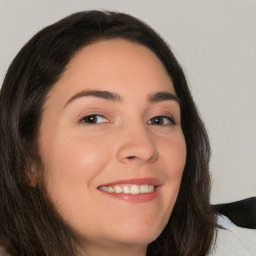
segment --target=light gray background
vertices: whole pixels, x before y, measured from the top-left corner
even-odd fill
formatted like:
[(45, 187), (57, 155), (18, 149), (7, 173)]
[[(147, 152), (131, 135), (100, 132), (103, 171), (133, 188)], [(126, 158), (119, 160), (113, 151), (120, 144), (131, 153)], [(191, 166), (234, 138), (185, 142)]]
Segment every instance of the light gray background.
[(212, 203), (233, 201), (256, 195), (256, 78), (256, 0), (158, 0), (96, 0), (92, 1), (86, 0), (0, 0), (0, 80), (1, 84), (8, 67), (12, 59), (27, 40), (40, 29), (73, 12), (91, 9), (100, 9), (115, 10), (129, 13), (144, 20), (156, 29), (168, 41), (185, 70), (193, 95), (208, 131), (212, 146), (211, 172), (213, 180)]

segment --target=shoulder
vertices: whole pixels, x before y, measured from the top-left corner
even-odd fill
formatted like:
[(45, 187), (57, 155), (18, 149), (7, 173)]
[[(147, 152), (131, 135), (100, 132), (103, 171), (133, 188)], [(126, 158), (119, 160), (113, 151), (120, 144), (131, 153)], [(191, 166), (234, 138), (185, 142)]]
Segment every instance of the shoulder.
[(256, 229), (248, 229), (239, 227), (234, 224), (226, 217), (222, 215), (218, 215), (218, 224), (223, 227), (216, 230), (216, 238), (215, 243), (213, 243), (211, 251), (207, 256), (219, 256), (223, 255), (228, 256), (256, 256)]

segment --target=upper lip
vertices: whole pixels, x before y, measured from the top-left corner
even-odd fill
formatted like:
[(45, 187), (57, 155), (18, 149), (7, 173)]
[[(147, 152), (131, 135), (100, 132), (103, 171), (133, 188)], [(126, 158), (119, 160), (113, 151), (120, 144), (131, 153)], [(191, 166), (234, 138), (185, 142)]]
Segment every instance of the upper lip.
[(152, 177), (147, 177), (143, 178), (134, 178), (128, 179), (118, 180), (101, 185), (100, 187), (105, 186), (112, 186), (124, 184), (133, 184), (140, 185), (147, 184), (157, 186), (161, 186), (162, 184), (162, 183), (159, 179)]

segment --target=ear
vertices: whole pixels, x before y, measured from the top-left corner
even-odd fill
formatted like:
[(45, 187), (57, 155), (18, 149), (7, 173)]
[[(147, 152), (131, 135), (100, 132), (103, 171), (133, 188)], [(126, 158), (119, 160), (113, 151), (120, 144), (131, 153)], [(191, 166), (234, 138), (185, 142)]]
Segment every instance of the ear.
[(36, 165), (35, 164), (31, 164), (29, 168), (26, 168), (25, 183), (27, 185), (30, 187), (36, 187), (38, 183), (38, 178)]

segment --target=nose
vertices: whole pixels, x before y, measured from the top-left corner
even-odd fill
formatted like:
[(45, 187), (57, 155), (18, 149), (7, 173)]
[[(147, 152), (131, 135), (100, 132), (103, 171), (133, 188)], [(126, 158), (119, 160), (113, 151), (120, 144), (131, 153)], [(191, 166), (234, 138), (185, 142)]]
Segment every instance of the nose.
[(135, 125), (133, 122), (133, 127), (127, 127), (122, 133), (120, 142), (119, 147), (117, 151), (117, 159), (122, 163), (131, 163), (139, 165), (144, 163), (151, 162), (155, 162), (158, 158), (159, 153), (152, 137), (145, 124)]

